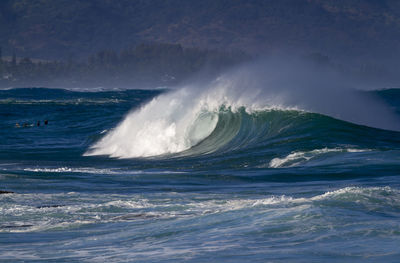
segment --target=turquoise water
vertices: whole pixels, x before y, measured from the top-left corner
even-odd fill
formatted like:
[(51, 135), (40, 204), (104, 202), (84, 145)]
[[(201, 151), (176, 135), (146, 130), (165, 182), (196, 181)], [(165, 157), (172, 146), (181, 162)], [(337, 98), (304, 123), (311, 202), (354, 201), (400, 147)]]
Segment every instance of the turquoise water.
[[(321, 114), (290, 108), (275, 107), (251, 109), (246, 105), (204, 102), (199, 104), (166, 90), (131, 90), (88, 92), (53, 89), (31, 88), (0, 90), (0, 190), (15, 192), (0, 195), (0, 261), (7, 262), (297, 262), (400, 262), (400, 132), (368, 127)], [(400, 90), (394, 89), (370, 93), (382, 99), (396, 115), (400, 113)]]

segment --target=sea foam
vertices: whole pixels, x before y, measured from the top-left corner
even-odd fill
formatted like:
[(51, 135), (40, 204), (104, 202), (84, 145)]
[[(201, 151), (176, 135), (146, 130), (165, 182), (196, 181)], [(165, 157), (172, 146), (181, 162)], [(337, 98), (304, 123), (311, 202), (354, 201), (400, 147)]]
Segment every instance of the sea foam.
[(320, 149), (317, 149), (309, 151), (297, 151), (293, 152), (286, 156), (282, 158), (275, 158), (270, 161), (269, 166), (271, 168), (278, 168), (291, 167), (296, 166), (313, 159), (320, 156), (330, 153), (355, 153), (362, 152), (371, 151), (370, 149), (342, 148), (324, 148)]

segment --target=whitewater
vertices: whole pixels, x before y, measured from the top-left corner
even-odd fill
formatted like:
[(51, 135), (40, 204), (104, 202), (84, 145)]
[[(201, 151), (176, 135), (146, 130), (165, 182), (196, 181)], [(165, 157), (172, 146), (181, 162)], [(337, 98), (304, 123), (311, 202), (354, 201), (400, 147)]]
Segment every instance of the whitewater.
[(400, 89), (365, 91), (354, 89), (353, 83), (328, 72), (290, 65), (256, 63), (229, 71), (216, 77), (189, 80), (181, 85), (167, 89), (144, 90), (140, 89), (89, 91), (42, 88), (14, 88), (0, 91), (0, 258), (0, 262), (300, 262), (398, 262), (400, 258), (400, 172)]
[[(385, 105), (376, 98), (347, 88), (339, 87), (331, 87), (332, 76), (326, 74), (317, 78), (324, 78), (317, 82), (314, 76), (315, 72), (303, 71), (300, 78), (294, 78), (293, 83), (283, 82), (274, 69), (272, 73), (273, 78), (268, 78), (272, 71), (259, 71), (259, 63), (229, 72), (208, 83), (203, 82), (179, 87), (175, 91), (160, 95), (138, 109), (134, 109), (119, 125), (107, 134), (101, 141), (94, 145), (85, 155), (106, 155), (123, 158), (145, 157), (176, 153), (190, 149), (209, 136), (215, 129), (219, 120), (226, 118), (228, 112), (237, 117), (239, 122), (243, 121), (243, 114), (247, 113), (252, 118), (257, 115), (273, 111), (280, 111), (284, 113), (293, 111), (318, 113), (368, 126), (396, 130), (400, 129), (400, 119)], [(294, 69), (285, 68), (286, 74)], [(231, 139), (219, 138), (227, 143)], [(223, 131), (228, 134), (238, 131)], [(234, 129), (234, 122), (229, 128)], [(313, 79), (311, 83), (306, 78)], [(242, 109), (246, 113), (239, 113)], [(288, 127), (281, 127), (282, 131)], [(220, 146), (220, 142), (213, 142)]]

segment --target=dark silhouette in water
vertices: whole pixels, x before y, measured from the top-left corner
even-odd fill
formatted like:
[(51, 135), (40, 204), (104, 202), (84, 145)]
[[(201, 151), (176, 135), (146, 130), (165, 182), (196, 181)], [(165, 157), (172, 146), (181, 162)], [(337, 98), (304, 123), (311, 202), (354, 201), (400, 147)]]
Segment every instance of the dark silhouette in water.
[(10, 194), (15, 192), (9, 191), (0, 190), (0, 194)]
[[(31, 124), (26, 122), (20, 125), (18, 122), (15, 124), (15, 128), (21, 128), (21, 127), (25, 128), (30, 127), (35, 125), (33, 124)], [(36, 124), (36, 126), (39, 126), (37, 127), (41, 126), (41, 121), (37, 121)], [(48, 120), (44, 120), (44, 125), (48, 125)]]
[(62, 207), (65, 205), (44, 205), (40, 206), (38, 206), (36, 207), (40, 209), (43, 208), (55, 208)]

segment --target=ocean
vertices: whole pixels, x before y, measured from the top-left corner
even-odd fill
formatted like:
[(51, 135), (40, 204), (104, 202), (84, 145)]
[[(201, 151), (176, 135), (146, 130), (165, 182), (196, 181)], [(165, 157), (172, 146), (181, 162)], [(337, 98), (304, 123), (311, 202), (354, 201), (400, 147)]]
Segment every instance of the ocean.
[[(230, 96), (229, 91), (211, 92), (188, 88), (143, 90), (138, 89), (89, 91), (43, 88), (0, 89), (0, 190), (11, 192), (0, 194), (0, 262), (400, 262), (400, 134), (393, 119), (400, 116), (400, 89), (361, 92), (375, 99), (396, 117), (382, 123), (385, 116), (378, 117), (367, 114), (360, 122), (352, 115), (334, 114), (322, 107), (315, 111), (292, 104), (262, 102), (263, 95), (246, 96), (246, 92)], [(343, 108), (336, 99), (337, 108)]]

